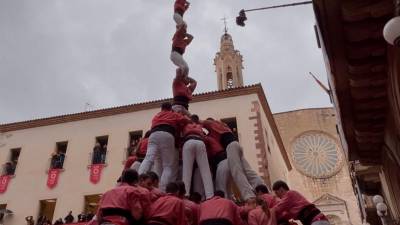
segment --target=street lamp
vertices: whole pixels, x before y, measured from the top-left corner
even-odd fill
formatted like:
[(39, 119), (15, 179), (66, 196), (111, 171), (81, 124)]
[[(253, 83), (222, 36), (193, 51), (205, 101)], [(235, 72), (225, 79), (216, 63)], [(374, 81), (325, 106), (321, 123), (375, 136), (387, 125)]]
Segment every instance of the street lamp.
[(382, 224), (383, 225), (388, 225), (387, 218), (387, 211), (388, 207), (387, 206), (384, 202), (384, 201), (383, 197), (379, 195), (375, 195), (373, 198), (373, 203), (375, 204), (377, 211), (377, 213), (381, 220)]
[(383, 31), (383, 35), (385, 39), (389, 44), (400, 47), (400, 0), (395, 0), (395, 17), (388, 21), (384, 27)]
[(278, 8), (293, 6), (303, 5), (308, 4), (312, 4), (312, 1), (305, 1), (303, 2), (299, 2), (288, 4), (279, 5), (266, 7), (251, 9), (244, 10), (246, 9), (244, 9), (240, 10), (239, 14), (240, 15), (236, 17), (236, 21), (237, 25), (245, 27), (245, 23), (244, 23), (247, 19), (246, 12), (264, 10)]

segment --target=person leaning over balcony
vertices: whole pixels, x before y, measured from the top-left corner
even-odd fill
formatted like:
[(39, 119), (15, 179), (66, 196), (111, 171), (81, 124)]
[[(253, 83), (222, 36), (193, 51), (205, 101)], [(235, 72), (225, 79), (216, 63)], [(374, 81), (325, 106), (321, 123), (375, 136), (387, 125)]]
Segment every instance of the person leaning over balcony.
[(144, 223), (144, 219), (148, 214), (151, 203), (149, 192), (143, 188), (139, 188), (137, 185), (138, 181), (138, 173), (134, 170), (128, 169), (123, 172), (120, 185), (108, 191), (103, 194), (99, 203), (99, 208), (96, 217), (100, 224), (105, 223), (120, 225), (140, 225)]
[(190, 112), (188, 111), (189, 107), (189, 103), (192, 99), (192, 94), (197, 86), (197, 82), (193, 78), (186, 76), (184, 76), (181, 74), (179, 69), (177, 69), (176, 76), (173, 81), (172, 87), (173, 93), (173, 104), (172, 109), (173, 111), (181, 113), (187, 116), (190, 116)]
[(294, 190), (290, 190), (287, 184), (283, 181), (279, 180), (273, 184), (273, 189), (275, 193), (281, 200), (271, 209), (275, 212), (278, 219), (283, 217), (287, 219), (292, 219), (301, 221), (303, 225), (330, 225), (329, 221), (323, 213), (311, 203), (307, 200), (301, 194)]
[(101, 146), (99, 142), (96, 142), (94, 149), (93, 147), (92, 164), (100, 164), (101, 162)]
[(209, 131), (209, 136), (219, 140), (221, 145), (226, 149), (228, 164), (232, 177), (240, 192), (242, 197), (247, 201), (251, 198), (256, 198), (253, 190), (256, 186), (264, 183), (262, 180), (252, 168), (244, 157), (242, 148), (239, 143), (232, 131), (225, 123), (209, 118), (202, 122), (203, 126)]
[(160, 181), (160, 189), (165, 192), (167, 183), (176, 180), (178, 172), (178, 163), (179, 154), (175, 147), (175, 137), (180, 134), (183, 126), (188, 123), (191, 122), (189, 118), (172, 111), (172, 105), (169, 103), (163, 103), (161, 107), (161, 112), (158, 113), (153, 117), (151, 133), (149, 140), (147, 152), (146, 156), (139, 169), (139, 174), (147, 173), (158, 157), (161, 157), (162, 167), (162, 173)]

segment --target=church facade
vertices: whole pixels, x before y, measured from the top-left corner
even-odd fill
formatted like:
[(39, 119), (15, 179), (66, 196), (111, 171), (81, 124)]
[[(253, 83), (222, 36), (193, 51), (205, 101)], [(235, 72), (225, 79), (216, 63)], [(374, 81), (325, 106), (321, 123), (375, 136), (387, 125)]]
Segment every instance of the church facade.
[(274, 114), (274, 116), (278, 129), (291, 163), (294, 169), (288, 173), (288, 178), (292, 187), (299, 191), (316, 205), (328, 218), (333, 225), (362, 225), (360, 211), (356, 196), (354, 192), (348, 166), (346, 160), (336, 128), (336, 117), (334, 108), (316, 108), (314, 109), (304, 109)]

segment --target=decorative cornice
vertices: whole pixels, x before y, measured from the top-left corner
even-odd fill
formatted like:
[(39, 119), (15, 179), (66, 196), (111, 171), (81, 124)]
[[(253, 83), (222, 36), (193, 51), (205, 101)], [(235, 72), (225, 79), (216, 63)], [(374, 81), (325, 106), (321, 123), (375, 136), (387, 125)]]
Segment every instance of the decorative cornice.
[[(116, 115), (158, 108), (164, 102), (173, 101), (169, 98), (167, 99), (163, 99), (152, 101), (121, 106), (96, 110), (92, 111), (69, 114), (45, 118), (31, 120), (5, 124), (0, 125), (0, 133), (4, 133), (6, 132), (53, 125), (84, 120)], [(259, 83), (257, 84), (224, 90), (201, 93), (193, 96), (192, 103), (226, 98), (252, 94), (257, 94), (258, 96), (274, 135), (276, 139), (282, 155), (284, 157), (287, 168), (291, 170), (291, 166), (281, 138), (278, 131), (276, 124), (266, 98), (262, 85)]]

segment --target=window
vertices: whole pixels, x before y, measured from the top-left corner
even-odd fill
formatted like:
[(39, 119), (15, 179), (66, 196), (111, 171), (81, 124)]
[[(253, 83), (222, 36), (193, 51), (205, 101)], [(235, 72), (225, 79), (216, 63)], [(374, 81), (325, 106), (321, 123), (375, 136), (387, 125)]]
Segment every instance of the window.
[(107, 148), (108, 140), (108, 136), (99, 136), (101, 137), (96, 137), (96, 140), (95, 145), (93, 149), (92, 158), (92, 164), (105, 164), (106, 160)]
[(228, 72), (226, 77), (227, 81), (227, 89), (234, 88), (234, 85), (232, 72)]
[(37, 221), (38, 225), (39, 224), (48, 220), (48, 221), (52, 222), (56, 205), (57, 199), (48, 199), (46, 200), (40, 200), (39, 203), (40, 204), (39, 213)]
[(9, 160), (5, 163), (3, 167), (3, 171), (2, 174), (9, 175), (14, 175), (15, 173), (16, 168), (18, 163), (19, 156), (20, 154), (21, 148), (10, 149), (10, 156)]
[(84, 198), (85, 202), (84, 209), (84, 214), (86, 215), (86, 219), (89, 220), (96, 214), (98, 206), (98, 204), (101, 198), (101, 195), (99, 194), (95, 194), (93, 195), (86, 195)]
[(127, 157), (129, 157), (134, 151), (139, 143), (139, 142), (143, 135), (143, 131), (141, 130), (139, 131), (134, 131), (129, 133), (129, 144), (127, 150)]
[(237, 123), (235, 116), (234, 118), (229, 118), (221, 119), (221, 121), (227, 124), (230, 128), (236, 137), (237, 138), (238, 138), (238, 134)]
[(64, 162), (66, 154), (68, 143), (68, 142), (64, 141), (66, 142), (57, 142), (56, 145), (56, 150), (53, 154), (51, 158), (51, 168), (56, 169), (62, 169), (63, 167)]

